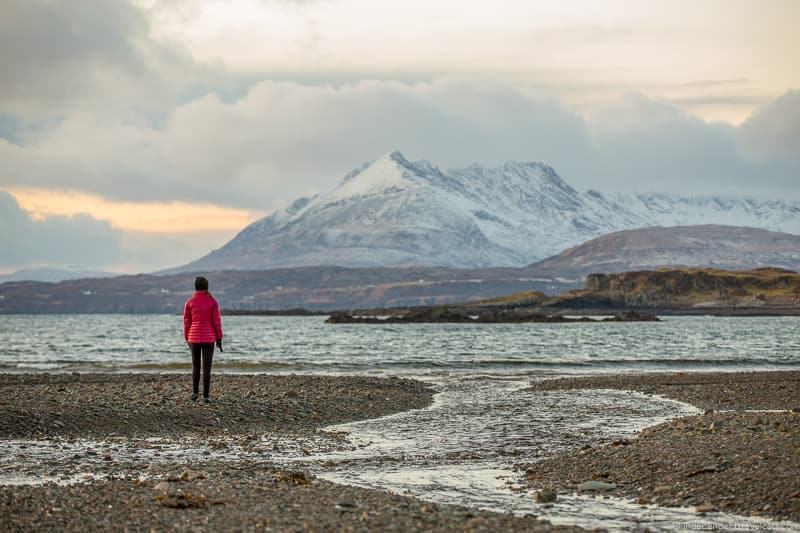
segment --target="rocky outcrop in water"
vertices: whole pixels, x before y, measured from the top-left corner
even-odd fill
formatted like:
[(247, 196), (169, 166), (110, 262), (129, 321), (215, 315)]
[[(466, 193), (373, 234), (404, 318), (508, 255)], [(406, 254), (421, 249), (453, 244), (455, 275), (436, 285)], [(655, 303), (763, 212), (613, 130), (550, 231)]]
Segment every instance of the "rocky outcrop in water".
[(660, 321), (655, 315), (645, 315), (628, 310), (606, 318), (594, 319), (586, 316), (580, 317), (570, 317), (562, 315), (549, 315), (522, 309), (486, 310), (476, 315), (472, 315), (462, 309), (436, 308), (430, 309), (413, 309), (403, 314), (392, 315), (384, 318), (377, 316), (351, 314), (346, 312), (334, 312), (325, 322), (331, 324), (378, 324), (421, 323), (561, 323), (588, 322), (627, 322)]

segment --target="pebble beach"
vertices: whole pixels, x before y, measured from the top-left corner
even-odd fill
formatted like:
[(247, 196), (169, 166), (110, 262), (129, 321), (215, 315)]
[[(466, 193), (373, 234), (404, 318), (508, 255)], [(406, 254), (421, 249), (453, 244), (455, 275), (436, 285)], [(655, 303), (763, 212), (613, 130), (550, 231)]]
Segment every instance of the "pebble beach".
[[(143, 530), (286, 531), (551, 531), (571, 531), (577, 528), (556, 527), (530, 517), (517, 517), (463, 507), (431, 504), (409, 497), (333, 484), (298, 469), (287, 469), (269, 462), (269, 451), (292, 445), (302, 454), (316, 430), (329, 424), (381, 416), (430, 404), (434, 392), (420, 381), (392, 378), (243, 375), (214, 376), (211, 405), (191, 402), (188, 376), (147, 374), (31, 374), (0, 376), (0, 438), (16, 442), (15, 453), (23, 458), (36, 454), (34, 442), (46, 442), (59, 458), (38, 463), (29, 474), (47, 477), (45, 483), (0, 486), (0, 531), (139, 531)], [(168, 453), (166, 441), (187, 447), (201, 443), (208, 449), (189, 461), (172, 462), (161, 460)], [(247, 460), (221, 460), (226, 448), (249, 452)], [(87, 449), (78, 445), (85, 438), (95, 438), (101, 444)], [(93, 477), (75, 482), (74, 473), (91, 470)], [(5, 464), (5, 468), (26, 473), (21, 465)]]
[[(309, 449), (341, 446), (336, 434), (321, 434), (319, 429), (332, 424), (372, 418), (431, 405), (435, 391), (422, 381), (397, 378), (322, 376), (219, 375), (214, 378), (211, 404), (191, 402), (188, 376), (165, 374), (0, 374), (0, 435), (10, 451), (0, 466), (1, 474), (17, 473), (28, 482), (0, 486), (0, 529), (10, 531), (56, 530), (73, 531), (97, 530), (342, 531), (573, 531), (579, 528), (554, 525), (533, 516), (516, 516), (463, 506), (437, 504), (383, 491), (341, 485), (317, 478), (301, 465), (276, 464), (270, 453), (287, 449), (300, 456)], [(520, 464), (533, 498), (544, 495), (541, 502), (574, 492), (619, 496), (646, 505), (693, 507), (700, 516), (718, 511), (799, 522), (800, 513), (800, 372), (762, 372), (754, 373), (690, 373), (579, 377), (537, 381), (521, 393), (594, 388), (628, 390), (663, 396), (697, 406), (706, 413), (677, 419), (646, 429), (634, 437)], [(590, 480), (602, 489), (586, 487)]]

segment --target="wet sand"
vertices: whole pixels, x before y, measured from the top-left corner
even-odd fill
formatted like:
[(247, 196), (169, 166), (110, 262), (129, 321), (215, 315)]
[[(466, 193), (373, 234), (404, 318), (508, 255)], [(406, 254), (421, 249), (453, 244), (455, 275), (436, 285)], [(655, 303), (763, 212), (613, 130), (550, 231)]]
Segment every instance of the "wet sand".
[[(595, 448), (586, 448), (525, 465), (530, 486), (539, 489), (550, 486), (560, 492), (578, 491), (581, 484), (591, 480), (612, 484), (617, 487), (604, 493), (636, 499), (642, 504), (695, 507), (701, 513), (716, 510), (745, 515), (761, 516), (800, 522), (800, 372), (754, 372), (750, 373), (686, 373), (564, 378), (533, 383), (530, 390), (601, 389), (633, 390), (662, 396), (692, 404), (707, 412), (701, 415), (677, 419), (645, 430), (635, 438)], [(780, 410), (784, 412), (747, 412), (752, 410)]]
[[(216, 375), (212, 387), (213, 404), (191, 403), (188, 377), (169, 375), (66, 374), (62, 375), (35, 374), (31, 375), (0, 375), (0, 439), (36, 439), (60, 453), (58, 460), (47, 461), (44, 472), (57, 481), (87, 470), (106, 477), (76, 484), (0, 486), (0, 530), (117, 531), (121, 530), (306, 531), (570, 531), (576, 528), (555, 527), (531, 517), (516, 517), (457, 506), (438, 505), (380, 491), (341, 486), (313, 478), (304, 470), (288, 470), (269, 461), (269, 449), (295, 442), (301, 454), (304, 439), (320, 439), (314, 430), (330, 424), (381, 416), (430, 404), (434, 391), (420, 382), (396, 378)], [(167, 453), (153, 437), (188, 447), (202, 443), (208, 450), (191, 459), (174, 462), (153, 460)], [(208, 449), (219, 450), (235, 446), (248, 453), (246, 460), (218, 460)], [(35, 455), (35, 446), (25, 442), (12, 448), (17, 457)], [(83, 438), (98, 440), (98, 447), (80, 448)], [(41, 464), (30, 473), (42, 475)]]

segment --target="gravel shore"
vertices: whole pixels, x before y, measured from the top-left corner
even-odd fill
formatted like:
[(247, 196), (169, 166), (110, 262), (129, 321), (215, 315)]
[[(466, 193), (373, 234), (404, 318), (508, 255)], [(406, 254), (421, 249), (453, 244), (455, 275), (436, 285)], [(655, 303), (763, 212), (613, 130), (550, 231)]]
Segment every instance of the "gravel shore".
[[(462, 507), (438, 505), (380, 491), (341, 486), (313, 478), (308, 471), (274, 464), (273, 454), (289, 446), (295, 454), (305, 454), (305, 447), (342, 446), (335, 434), (323, 435), (316, 430), (325, 425), (381, 416), (430, 404), (434, 390), (422, 383), (407, 379), (335, 376), (215, 375), (210, 405), (191, 403), (189, 376), (145, 374), (0, 375), (0, 440), (23, 439), (23, 443), (7, 446), (8, 457), (20, 457), (19, 462), (0, 461), (0, 472), (62, 480), (87, 471), (101, 478), (75, 484), (0, 486), (0, 531), (62, 530), (367, 531), (528, 531), (577, 530), (556, 527), (531, 517), (516, 517)], [(529, 391), (594, 388), (635, 390), (691, 403), (707, 411), (704, 415), (682, 418), (644, 430), (635, 438), (596, 448), (586, 448), (525, 465), (531, 487), (572, 493), (589, 479), (615, 485), (606, 493), (639, 500), (643, 504), (694, 506), (701, 512), (723, 511), (800, 521), (800, 414), (791, 411), (800, 405), (800, 372), (761, 372), (757, 373), (688, 373), (564, 378), (533, 383)], [(199, 452), (179, 460), (170, 458), (170, 447)], [(782, 412), (746, 412), (779, 408)], [(97, 442), (85, 448), (84, 438)]]
[[(681, 418), (644, 430), (635, 438), (596, 448), (586, 448), (526, 465), (530, 486), (537, 488), (553, 487), (556, 491), (577, 491), (589, 489), (585, 482), (592, 480), (608, 484), (602, 492), (636, 499), (643, 505), (652, 503), (667, 506), (694, 506), (698, 512), (726, 511), (732, 513), (800, 521), (800, 372), (754, 372), (750, 373), (686, 373), (564, 378), (533, 383), (530, 390), (599, 389), (633, 390), (660, 395), (692, 404), (707, 411), (703, 415)], [(781, 410), (785, 412), (746, 412), (751, 410)]]
[(141, 482), (125, 479), (74, 485), (66, 487), (51, 485), (40, 487), (0, 487), (0, 529), (24, 531), (36, 530), (61, 531), (399, 531), (579, 531), (575, 528), (555, 527), (531, 517), (516, 517), (460, 507), (438, 505), (384, 492), (337, 485), (307, 477), (304, 473), (268, 468), (253, 469), (250, 465), (241, 463), (220, 465), (213, 464), (203, 469), (200, 479), (179, 480), (182, 466), (153, 473), (155, 478)]
[(191, 377), (186, 375), (163, 374), (0, 374), (0, 438), (42, 438), (55, 436), (102, 437), (109, 435), (152, 437), (158, 436), (238, 434), (252, 432), (309, 432), (318, 427), (360, 419), (372, 418), (429, 405), (434, 392), (422, 382), (399, 378), (335, 377), (325, 376), (213, 375), (210, 404), (191, 401)]
[(639, 391), (649, 394), (656, 394), (693, 405), (704, 410), (710, 409), (723, 410), (785, 410), (800, 407), (800, 371), (764, 371), (758, 372), (722, 372), (710, 373), (691, 372), (613, 375), (551, 379), (533, 383), (530, 390), (610, 389)]
[[(0, 375), (0, 439), (5, 440), (6, 456), (0, 460), (0, 473), (29, 479), (46, 478), (63, 482), (89, 471), (94, 477), (75, 484), (0, 485), (0, 531), (263, 531), (578, 531), (574, 528), (556, 527), (532, 517), (517, 517), (462, 507), (438, 505), (384, 492), (337, 485), (313, 478), (306, 470), (288, 470), (271, 462), (271, 454), (290, 446), (294, 454), (305, 454), (304, 446), (337, 446), (336, 435), (320, 435), (316, 429), (331, 424), (381, 416), (430, 404), (433, 389), (417, 381), (393, 378), (243, 375), (215, 375), (212, 390), (213, 404), (191, 403), (189, 377), (175, 375), (37, 374), (33, 375)], [(197, 448), (198, 452), (176, 462), (169, 459), (170, 448), (185, 451)]]

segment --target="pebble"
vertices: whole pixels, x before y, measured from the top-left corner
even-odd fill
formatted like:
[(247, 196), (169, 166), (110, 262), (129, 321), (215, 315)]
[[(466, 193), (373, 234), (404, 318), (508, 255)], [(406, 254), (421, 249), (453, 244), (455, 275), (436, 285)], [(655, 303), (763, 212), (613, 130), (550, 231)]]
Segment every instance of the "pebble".
[(704, 513), (713, 512), (717, 511), (717, 507), (710, 503), (705, 503), (700, 505), (699, 505), (694, 509), (698, 513)]
[(601, 482), (593, 480), (589, 480), (579, 484), (577, 488), (581, 491), (607, 491), (616, 489), (617, 485), (613, 483), (609, 483)]
[(557, 492), (551, 487), (546, 487), (539, 491), (535, 493), (535, 498), (536, 502), (541, 503), (549, 503), (553, 502), (557, 500)]

